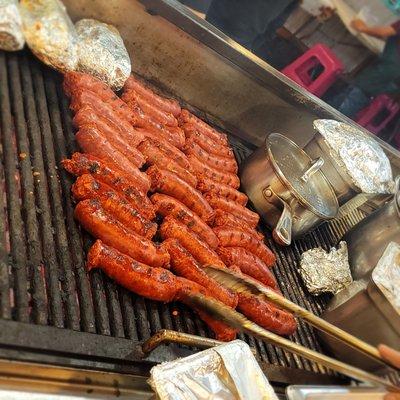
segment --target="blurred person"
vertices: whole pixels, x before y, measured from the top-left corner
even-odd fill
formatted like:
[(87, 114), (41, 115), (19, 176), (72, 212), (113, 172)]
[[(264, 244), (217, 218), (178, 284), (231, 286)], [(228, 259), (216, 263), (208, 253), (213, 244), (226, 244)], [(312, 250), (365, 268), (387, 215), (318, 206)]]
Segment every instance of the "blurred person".
[(386, 44), (384, 50), (377, 60), (363, 70), (357, 76), (347, 89), (337, 95), (328, 102), (339, 111), (350, 117), (355, 117), (358, 112), (369, 104), (372, 97), (385, 93), (391, 95), (397, 99), (400, 94), (400, 20), (389, 26), (370, 26), (360, 19), (352, 20), (352, 27), (359, 32), (375, 37), (386, 40)]

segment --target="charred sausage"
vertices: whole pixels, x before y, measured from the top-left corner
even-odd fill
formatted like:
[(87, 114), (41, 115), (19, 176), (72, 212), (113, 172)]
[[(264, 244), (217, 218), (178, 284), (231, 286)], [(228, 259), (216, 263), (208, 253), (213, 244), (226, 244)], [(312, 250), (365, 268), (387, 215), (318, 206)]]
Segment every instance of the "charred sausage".
[(183, 224), (170, 216), (166, 216), (160, 228), (160, 233), (163, 240), (170, 239), (177, 239), (184, 248), (202, 265), (209, 264), (219, 267), (226, 267), (219, 257), (206, 243), (201, 240), (194, 234)]
[(80, 222), (84, 229), (97, 238), (101, 240), (106, 244), (113, 247), (140, 262), (156, 267), (168, 267), (169, 263), (169, 255), (166, 251), (147, 239), (127, 230), (124, 226), (104, 210), (98, 200), (94, 199), (88, 199), (78, 203), (75, 209), (75, 218)]
[(182, 223), (213, 249), (215, 249), (218, 245), (218, 239), (213, 231), (201, 218), (182, 203), (174, 198), (170, 196), (158, 193), (151, 196), (151, 200), (155, 206), (156, 212), (164, 217), (170, 215)]
[(212, 221), (214, 216), (214, 211), (201, 194), (201, 193), (189, 185), (175, 174), (171, 172), (161, 169), (155, 166), (152, 166), (146, 171), (151, 180), (151, 189), (154, 191), (160, 192), (175, 198), (184, 204), (195, 213), (199, 215), (201, 219), (207, 223)]
[(148, 220), (155, 217), (154, 208), (151, 203), (148, 205), (148, 198), (144, 196), (141, 206), (134, 208), (129, 201), (106, 184), (96, 181), (94, 177), (88, 174), (84, 174), (77, 178), (76, 182), (72, 185), (72, 192), (74, 197), (77, 201), (95, 198), (98, 199), (102, 207), (107, 212), (129, 229), (147, 238), (152, 238), (155, 234), (157, 230), (157, 224)]
[(220, 242), (220, 247), (242, 247), (249, 251), (253, 253), (263, 261), (267, 265), (271, 265), (275, 263), (276, 259), (275, 255), (272, 252), (263, 242), (258, 240), (251, 235), (247, 233), (234, 228), (226, 227), (215, 227), (214, 230)]
[(228, 172), (224, 172), (208, 166), (203, 162), (199, 160), (196, 156), (190, 155), (187, 157), (191, 165), (192, 170), (198, 179), (202, 179), (204, 177), (208, 178), (215, 181), (219, 183), (228, 185), (235, 189), (239, 188), (240, 185), (240, 181), (237, 175)]
[(264, 262), (246, 249), (239, 247), (219, 247), (216, 251), (222, 260), (227, 266), (234, 265), (238, 266), (241, 272), (252, 277), (265, 285), (278, 290), (277, 282), (272, 272)]

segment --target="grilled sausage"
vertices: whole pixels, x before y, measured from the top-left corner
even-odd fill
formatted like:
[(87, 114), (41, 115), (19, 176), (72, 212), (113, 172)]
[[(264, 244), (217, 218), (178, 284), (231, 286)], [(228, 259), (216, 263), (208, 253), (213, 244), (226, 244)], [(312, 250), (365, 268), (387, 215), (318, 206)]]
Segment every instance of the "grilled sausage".
[(171, 126), (178, 126), (178, 122), (176, 118), (172, 114), (165, 111), (157, 107), (142, 96), (136, 91), (134, 89), (130, 89), (125, 91), (121, 97), (123, 101), (125, 101), (129, 106), (129, 103), (137, 103), (138, 107), (140, 107), (143, 112), (153, 118), (157, 122), (164, 125)]
[(119, 194), (109, 186), (103, 183), (96, 181), (94, 177), (88, 174), (84, 174), (77, 178), (76, 182), (72, 185), (72, 192), (74, 197), (77, 201), (95, 198), (98, 199), (102, 207), (107, 212), (129, 229), (149, 239), (153, 237), (157, 230), (157, 224), (148, 220), (155, 217), (154, 208), (148, 198), (143, 196), (143, 200), (140, 207), (134, 208), (129, 201)]
[(214, 211), (201, 194), (195, 189), (189, 185), (175, 174), (171, 172), (152, 166), (146, 171), (151, 180), (151, 189), (154, 191), (160, 192), (175, 198), (184, 204), (195, 213), (199, 215), (201, 219), (207, 223), (213, 220), (214, 215)]
[[(73, 120), (74, 124), (81, 130), (87, 126), (95, 126), (102, 135), (111, 145), (128, 159), (134, 165), (139, 168), (145, 163), (145, 158), (141, 152), (131, 145), (132, 140), (125, 140), (130, 138), (129, 134), (124, 137), (119, 134), (118, 130), (113, 129), (107, 121), (107, 120), (98, 115), (91, 107), (85, 106), (76, 113)], [(132, 138), (137, 147), (139, 137), (136, 136)]]
[(268, 330), (277, 334), (286, 336), (291, 335), (294, 333), (297, 327), (296, 321), (290, 313), (279, 309), (270, 303), (256, 296), (242, 293), (239, 293), (239, 300), (237, 308), (238, 310), (255, 323)]
[(194, 213), (182, 203), (170, 196), (158, 193), (151, 196), (151, 200), (155, 206), (156, 212), (164, 217), (170, 215), (182, 223), (213, 249), (215, 249), (218, 245), (218, 239), (213, 231), (198, 215)]
[(233, 328), (218, 320), (214, 319), (204, 312), (200, 310), (196, 310), (201, 319), (209, 326), (214, 333), (216, 339), (221, 341), (228, 342), (233, 340), (236, 338), (237, 330)]
[(132, 181), (131, 177), (120, 171), (111, 167), (105, 162), (94, 156), (77, 152), (73, 154), (72, 159), (66, 159), (61, 162), (62, 166), (70, 173), (76, 176), (87, 174), (93, 175), (97, 181), (104, 183), (111, 187), (126, 198), (136, 210), (142, 207), (143, 201), (146, 201), (146, 197), (144, 193), (138, 190), (136, 183)]
[(201, 268), (197, 261), (193, 257), (184, 247), (182, 247), (178, 241), (174, 239), (168, 239), (161, 244), (166, 249), (170, 255), (171, 270), (176, 274), (199, 284), (207, 289), (209, 295), (222, 302), (230, 307), (235, 308), (238, 300), (236, 294), (231, 292), (216, 281), (208, 276)]
[(255, 229), (250, 227), (244, 220), (235, 216), (234, 215), (222, 210), (216, 209), (215, 212), (215, 216), (213, 224), (214, 227), (231, 227), (245, 232), (251, 235), (257, 240), (264, 241), (264, 235)]
[(215, 227), (214, 230), (220, 242), (220, 247), (242, 247), (249, 251), (253, 253), (263, 261), (267, 265), (271, 265), (275, 263), (276, 259), (275, 255), (272, 252), (263, 242), (256, 239), (251, 235), (247, 233), (234, 228), (226, 227)]
[(217, 131), (199, 118), (194, 115), (184, 108), (178, 118), (181, 125), (182, 124), (189, 123), (194, 125), (200, 132), (208, 137), (214, 141), (223, 145), (228, 145), (228, 140), (226, 135), (222, 133)]
[(108, 276), (127, 289), (137, 294), (153, 300), (167, 302), (173, 301), (177, 297), (181, 287), (177, 277), (169, 271), (163, 268), (158, 268), (143, 264), (113, 248), (107, 245), (98, 239), (88, 252), (88, 257), (87, 266), (89, 270), (96, 268), (101, 268)]
[(228, 185), (220, 183), (206, 177), (202, 177), (202, 178), (198, 180), (197, 189), (202, 193), (210, 192), (220, 197), (222, 197), (244, 206), (247, 204), (248, 199), (246, 195), (242, 193)]
[(234, 265), (238, 266), (242, 273), (252, 277), (265, 285), (278, 290), (277, 282), (272, 272), (264, 262), (246, 249), (239, 247), (219, 247), (216, 251), (222, 260), (227, 266)]
[(200, 263), (204, 265), (209, 264), (219, 267), (226, 267), (219, 257), (206, 243), (201, 240), (194, 234), (183, 224), (170, 216), (166, 216), (160, 228), (160, 233), (163, 240), (170, 239), (177, 239), (184, 248)]
[(168, 267), (169, 263), (169, 255), (165, 250), (160, 248), (152, 242), (132, 232), (128, 231), (125, 227), (102, 208), (99, 201), (95, 199), (88, 199), (78, 203), (75, 209), (75, 217), (87, 231), (95, 237), (101, 240), (106, 244), (116, 249), (140, 262), (156, 267)]
[(167, 170), (176, 174), (177, 175), (192, 187), (196, 187), (197, 183), (197, 178), (187, 170), (182, 167), (174, 160), (165, 155), (166, 154), (159, 150), (157, 146), (154, 146), (150, 140), (146, 139), (137, 147), (146, 158), (147, 164), (151, 165), (155, 165), (160, 168)]
[(235, 158), (232, 149), (228, 145), (224, 145), (220, 143), (214, 141), (207, 136), (199, 132), (196, 127), (189, 123), (184, 123), (181, 127), (183, 130), (187, 139), (193, 140), (208, 153), (226, 157)]
[(182, 167), (187, 170), (190, 170), (190, 164), (185, 154), (180, 150), (168, 142), (161, 138), (156, 136), (155, 134), (150, 131), (146, 130), (142, 128), (137, 128), (138, 132), (143, 134), (150, 143), (160, 151), (164, 153), (167, 156), (172, 159), (176, 162)]
[(132, 89), (136, 91), (145, 98), (151, 103), (155, 106), (164, 111), (170, 113), (176, 117), (180, 115), (181, 111), (181, 108), (179, 104), (176, 100), (168, 99), (164, 97), (160, 96), (155, 93), (143, 83), (133, 76), (131, 75), (125, 83), (124, 87), (124, 91)]
[(225, 157), (214, 154), (207, 153), (201, 146), (199, 146), (193, 138), (187, 139), (183, 150), (188, 155), (193, 155), (210, 167), (216, 169), (236, 174), (238, 171), (238, 167), (235, 159), (231, 157)]
[(225, 172), (212, 168), (208, 166), (197, 158), (195, 155), (190, 155), (187, 157), (191, 165), (192, 170), (198, 179), (202, 179), (204, 177), (208, 178), (217, 182), (228, 185), (236, 189), (240, 187), (240, 181), (237, 175), (231, 173)]
[(73, 119), (74, 126), (79, 129), (81, 126), (92, 123), (98, 126), (101, 131), (108, 137), (111, 135), (117, 136), (129, 146), (136, 148), (138, 144), (144, 140), (145, 136), (137, 130), (134, 129), (130, 124), (118, 125), (113, 121), (106, 118), (102, 115), (90, 105), (85, 105), (77, 111)]
[(145, 193), (147, 192), (150, 187), (150, 181), (147, 175), (143, 173), (122, 154), (111, 145), (94, 125), (88, 125), (80, 129), (75, 136), (78, 143), (82, 150), (85, 152), (95, 156), (105, 161), (116, 169), (121, 170), (130, 176), (132, 181), (137, 185), (138, 189)]
[(256, 227), (259, 221), (259, 215), (256, 213), (238, 204), (231, 200), (225, 199), (216, 195), (212, 193), (206, 193), (204, 196), (213, 209), (219, 209), (225, 211), (234, 215), (234, 216), (243, 220), (252, 228)]

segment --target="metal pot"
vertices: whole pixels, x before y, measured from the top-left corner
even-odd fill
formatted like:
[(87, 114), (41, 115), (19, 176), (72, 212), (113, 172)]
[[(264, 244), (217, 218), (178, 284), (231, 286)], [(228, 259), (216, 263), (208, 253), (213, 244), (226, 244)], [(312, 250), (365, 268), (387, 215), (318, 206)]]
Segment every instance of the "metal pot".
[(338, 204), (337, 199), (331, 186), (320, 169), (323, 164), (323, 158), (313, 160), (295, 143), (279, 133), (272, 133), (266, 139), (265, 146), (258, 149), (245, 161), (241, 171), (241, 180), (242, 186), (253, 205), (269, 227), (273, 230), (273, 237), (276, 242), (283, 245), (289, 245), (293, 239), (301, 236), (324, 221), (335, 217), (338, 211)]
[(396, 192), (392, 200), (387, 203), (361, 221), (345, 234), (343, 238), (347, 243), (349, 254), (349, 261), (352, 273), (353, 279), (360, 279), (370, 274), (382, 255), (388, 243), (393, 242), (400, 243), (400, 175), (395, 180)]

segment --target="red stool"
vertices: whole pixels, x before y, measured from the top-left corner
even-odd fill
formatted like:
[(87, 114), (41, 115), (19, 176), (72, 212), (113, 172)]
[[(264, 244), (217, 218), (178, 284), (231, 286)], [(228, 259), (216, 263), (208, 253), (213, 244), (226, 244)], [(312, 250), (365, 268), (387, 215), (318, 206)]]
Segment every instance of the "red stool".
[(374, 100), (366, 107), (359, 112), (356, 116), (356, 122), (367, 129), (372, 133), (377, 134), (383, 130), (387, 125), (396, 115), (400, 109), (400, 105), (385, 94), (381, 94), (374, 98)]
[(344, 69), (343, 65), (333, 52), (326, 46), (324, 44), (318, 43), (307, 51), (292, 63), (283, 69), (282, 73), (315, 95), (321, 97), (334, 82)]

